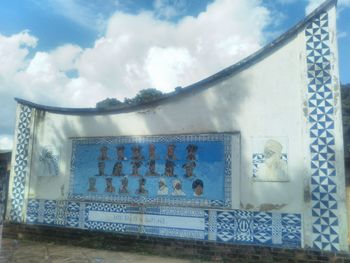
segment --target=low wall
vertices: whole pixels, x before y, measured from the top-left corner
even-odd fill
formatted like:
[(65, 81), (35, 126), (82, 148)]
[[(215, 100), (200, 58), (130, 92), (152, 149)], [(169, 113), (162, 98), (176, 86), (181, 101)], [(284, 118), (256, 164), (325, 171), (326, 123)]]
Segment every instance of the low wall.
[(135, 235), (111, 233), (107, 233), (85, 230), (72, 229), (43, 226), (34, 226), (19, 224), (11, 224), (7, 223), (4, 229), (4, 237), (14, 239), (22, 239), (38, 241), (44, 241), (73, 246), (80, 246), (92, 248), (119, 251), (124, 251), (174, 257), (201, 261), (204, 260), (215, 262), (277, 262), (281, 263), (286, 262), (337, 262), (341, 263), (350, 262), (350, 253), (339, 253), (324, 252), (306, 249), (290, 249), (262, 246), (225, 244), (200, 241), (172, 239), (159, 237), (154, 237), (143, 235)]

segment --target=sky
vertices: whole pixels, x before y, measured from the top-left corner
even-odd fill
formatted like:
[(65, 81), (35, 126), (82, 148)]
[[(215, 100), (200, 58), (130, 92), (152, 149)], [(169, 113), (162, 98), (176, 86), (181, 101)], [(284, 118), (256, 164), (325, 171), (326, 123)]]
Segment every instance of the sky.
[[(40, 104), (64, 107), (94, 107), (97, 102), (109, 97), (121, 100), (135, 96), (140, 89), (155, 88), (164, 92), (173, 91), (175, 87), (189, 85), (213, 74), (237, 62), (261, 48), (290, 28), (323, 2), (322, 0), (2, 0), (0, 4), (0, 101), (2, 108), (0, 112), (0, 150), (12, 149), (16, 104), (13, 97), (18, 97)], [(338, 16), (337, 23), (340, 73), (340, 81), (345, 84), (350, 82), (350, 0), (338, 0)]]

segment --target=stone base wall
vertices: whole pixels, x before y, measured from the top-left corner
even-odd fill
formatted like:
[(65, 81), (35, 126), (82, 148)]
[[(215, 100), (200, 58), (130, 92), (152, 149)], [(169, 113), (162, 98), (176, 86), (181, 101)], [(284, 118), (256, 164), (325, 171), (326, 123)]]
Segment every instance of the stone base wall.
[(350, 254), (343, 252), (324, 252), (311, 250), (274, 248), (261, 246), (223, 244), (201, 241), (184, 240), (145, 236), (146, 235), (134, 235), (110, 233), (105, 233), (83, 230), (52, 227), (40, 226), (31, 226), (19, 224), (11, 224), (7, 223), (4, 228), (4, 237), (14, 239), (24, 239), (38, 241), (44, 241), (73, 246), (77, 246), (118, 251), (124, 251), (182, 258), (191, 259), (198, 261), (202, 260), (216, 262), (277, 262), (281, 263), (286, 262), (338, 262), (343, 263), (350, 262)]

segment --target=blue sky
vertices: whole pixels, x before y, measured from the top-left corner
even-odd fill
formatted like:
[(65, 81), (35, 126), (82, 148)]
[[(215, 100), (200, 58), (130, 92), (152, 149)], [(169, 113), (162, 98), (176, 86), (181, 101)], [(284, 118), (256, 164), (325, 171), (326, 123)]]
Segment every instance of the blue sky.
[[(165, 92), (172, 91), (177, 85), (185, 86), (217, 72), (227, 66), (231, 65), (265, 45), (304, 18), (308, 12), (320, 4), (323, 0), (150, 0), (2, 0), (0, 7), (0, 92), (1, 102), (5, 109), (0, 115), (0, 149), (10, 147), (13, 133), (15, 104), (12, 98), (16, 96), (42, 104), (75, 107), (93, 107), (96, 102), (107, 97), (116, 97), (121, 100), (125, 97), (132, 97), (141, 89), (154, 87)], [(340, 79), (342, 83), (350, 83), (350, 0), (338, 0), (338, 34), (340, 69)]]

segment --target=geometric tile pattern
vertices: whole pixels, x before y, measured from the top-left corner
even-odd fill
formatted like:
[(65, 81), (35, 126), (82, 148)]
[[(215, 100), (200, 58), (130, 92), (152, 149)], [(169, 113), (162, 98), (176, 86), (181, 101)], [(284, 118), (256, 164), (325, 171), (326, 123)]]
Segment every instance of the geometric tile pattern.
[(313, 247), (320, 250), (337, 251), (340, 249), (339, 244), (339, 223), (337, 213), (338, 207), (336, 197), (337, 193), (335, 161), (334, 112), (334, 101), (332, 89), (331, 64), (329, 40), (328, 13), (323, 12), (312, 20), (308, 24), (305, 30), (306, 42), (306, 50), (308, 85), (308, 109), (309, 135), (311, 139), (310, 147), (311, 157), (311, 192), (312, 216), (313, 224), (312, 228), (313, 238)]
[[(143, 207), (108, 203), (86, 202), (72, 202), (48, 200), (34, 200), (32, 199), (28, 201), (27, 210), (27, 224), (49, 225), (53, 226), (94, 230), (134, 234), (138, 234), (175, 238), (179, 238), (199, 240), (205, 240), (213, 242), (237, 243), (276, 246), (280, 247), (301, 248), (301, 214), (255, 212), (239, 210), (211, 210), (176, 207)], [(107, 221), (89, 221), (89, 213), (92, 211), (110, 212), (116, 213), (121, 220), (126, 216), (136, 216), (141, 214), (145, 221), (141, 224), (133, 224), (132, 220), (127, 223), (117, 220)], [(175, 216), (177, 221), (182, 217), (183, 222), (179, 224), (186, 227), (192, 218), (202, 226), (190, 229), (173, 227), (171, 222)], [(149, 226), (146, 215), (151, 215), (160, 221), (156, 225)], [(168, 217), (168, 223), (162, 222), (164, 217)]]
[(24, 197), (25, 181), (27, 172), (28, 160), (28, 152), (30, 132), (30, 127), (32, 112), (32, 108), (20, 104), (20, 109), (19, 120), (17, 130), (17, 142), (15, 156), (14, 177), (13, 181), (12, 194), (11, 207), (10, 214), (10, 218), (12, 222), (22, 222), (22, 212), (24, 201)]
[(253, 212), (247, 211), (237, 210), (232, 211), (228, 212), (225, 211), (217, 213), (217, 237), (220, 241), (229, 242), (247, 242), (251, 243), (253, 240), (253, 233), (254, 227)]
[(302, 233), (301, 223), (301, 219), (300, 215), (283, 213), (281, 214), (282, 234), (282, 241), (283, 247), (295, 247), (295, 241), (299, 239), (300, 241), (301, 231)]
[(220, 242), (267, 245), (271, 246), (296, 248), (301, 246), (301, 216), (297, 214), (273, 213), (234, 210), (232, 211), (217, 211), (217, 241)]

